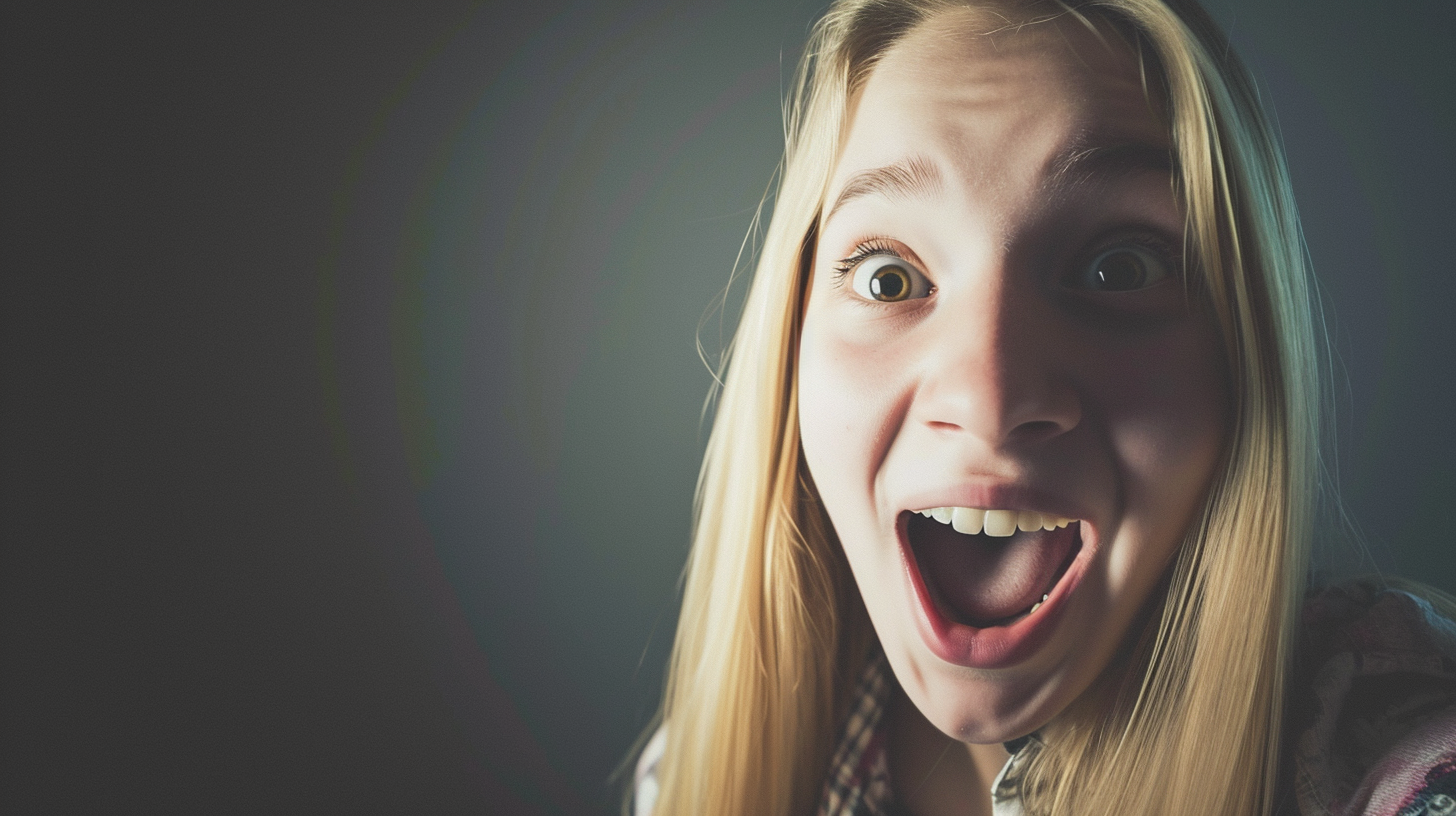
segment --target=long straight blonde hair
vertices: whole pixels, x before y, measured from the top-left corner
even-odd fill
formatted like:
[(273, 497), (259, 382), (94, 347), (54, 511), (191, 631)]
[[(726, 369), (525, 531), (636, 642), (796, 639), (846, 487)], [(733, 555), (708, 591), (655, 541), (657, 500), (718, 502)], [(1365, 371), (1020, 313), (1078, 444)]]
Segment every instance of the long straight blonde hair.
[[(1186, 254), (1222, 330), (1235, 404), (1221, 475), (1214, 478), (1201, 516), (1181, 546), (1146, 628), (1128, 637), (1130, 658), (1108, 671), (1044, 732), (1046, 746), (1033, 761), (1024, 790), (1030, 813), (1267, 814), (1272, 809), (1285, 681), (1307, 568), (1318, 462), (1320, 392), (1311, 295), (1295, 208), (1282, 152), (1245, 71), (1205, 12), (1187, 0), (987, 2), (1007, 24), (1031, 24), (1065, 13), (1123, 40), (1138, 56), (1149, 92), (1168, 113), (1174, 154), (1175, 185), (1186, 214)], [(698, 486), (695, 535), (661, 713), (667, 732), (655, 812), (660, 816), (788, 816), (812, 811), (853, 682), (874, 639), (871, 625), (799, 451), (795, 366), (808, 258), (853, 96), (882, 54), (907, 32), (944, 8), (975, 4), (941, 0), (839, 0), (814, 28), (785, 107), (786, 149), (773, 211), (738, 328)]]

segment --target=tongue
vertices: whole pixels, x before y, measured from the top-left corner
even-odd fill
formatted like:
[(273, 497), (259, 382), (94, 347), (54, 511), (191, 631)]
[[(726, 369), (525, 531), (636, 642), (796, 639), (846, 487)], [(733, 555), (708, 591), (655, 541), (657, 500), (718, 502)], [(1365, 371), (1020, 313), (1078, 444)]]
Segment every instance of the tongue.
[(911, 517), (910, 538), (924, 580), (931, 585), (941, 601), (964, 623), (988, 625), (1015, 616), (1027, 610), (1049, 590), (1079, 539), (1076, 524), (1052, 531), (1020, 532), (1008, 538), (960, 534), (949, 526), (916, 515)]

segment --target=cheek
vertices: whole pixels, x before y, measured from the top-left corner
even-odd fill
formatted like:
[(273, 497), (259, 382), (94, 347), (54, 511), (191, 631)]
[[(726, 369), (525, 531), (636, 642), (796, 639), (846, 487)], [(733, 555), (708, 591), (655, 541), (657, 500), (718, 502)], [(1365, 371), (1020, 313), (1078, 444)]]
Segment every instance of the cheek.
[(1139, 543), (1136, 553), (1127, 548), (1114, 555), (1113, 569), (1133, 570), (1132, 560), (1161, 564), (1180, 541), (1201, 506), (1209, 482), (1218, 464), (1228, 427), (1228, 389), (1223, 354), (1211, 331), (1205, 328), (1153, 344), (1100, 366), (1098, 409), (1103, 413), (1119, 467), (1123, 510), (1120, 536)]
[(836, 512), (849, 498), (861, 504), (870, 498), (884, 445), (890, 435), (895, 390), (889, 356), (883, 349), (854, 343), (823, 329), (811, 308), (805, 319), (798, 363), (798, 406), (801, 439), (807, 463), (823, 498), (838, 526), (841, 513)]
[(845, 450), (832, 442), (837, 439), (854, 438), (856, 412), (851, 409), (857, 399), (855, 383), (844, 369), (844, 362), (822, 344), (807, 328), (800, 345), (797, 393), (801, 440), (810, 469), (823, 490), (824, 477), (844, 467)]
[(804, 322), (797, 366), (797, 392), (800, 438), (806, 464), (863, 600), (883, 644), (892, 649), (900, 629), (888, 624), (905, 601), (897, 587), (900, 576), (897, 547), (885, 546), (894, 522), (881, 513), (876, 491), (885, 450), (894, 433), (893, 421), (896, 389), (888, 361), (892, 354), (823, 328), (811, 309)]

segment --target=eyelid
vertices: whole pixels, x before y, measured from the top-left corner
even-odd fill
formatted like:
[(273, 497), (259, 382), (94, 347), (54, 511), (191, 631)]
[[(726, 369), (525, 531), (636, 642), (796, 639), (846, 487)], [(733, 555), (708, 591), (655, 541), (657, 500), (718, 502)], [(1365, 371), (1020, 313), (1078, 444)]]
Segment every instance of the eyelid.
[(917, 271), (925, 274), (926, 266), (915, 253), (901, 242), (887, 236), (873, 235), (856, 241), (849, 256), (833, 262), (831, 266), (835, 286), (839, 286), (849, 272), (853, 271), (857, 266), (875, 256), (882, 255), (898, 258), (915, 267)]
[(870, 237), (856, 243), (850, 256), (833, 262), (837, 286), (850, 271), (874, 255), (886, 255), (909, 261), (892, 240), (880, 237)]
[(1173, 252), (1174, 244), (1162, 229), (1150, 226), (1133, 225), (1114, 230), (1110, 230), (1091, 242), (1087, 257), (1091, 258), (1098, 254), (1122, 245), (1134, 244), (1160, 252), (1168, 256), (1170, 260), (1181, 257), (1181, 252)]

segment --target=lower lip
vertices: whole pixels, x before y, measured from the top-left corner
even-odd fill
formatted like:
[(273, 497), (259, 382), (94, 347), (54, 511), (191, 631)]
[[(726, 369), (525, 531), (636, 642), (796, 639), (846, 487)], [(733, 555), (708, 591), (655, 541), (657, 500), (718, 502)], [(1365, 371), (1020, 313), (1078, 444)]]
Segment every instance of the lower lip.
[(977, 628), (950, 620), (941, 613), (925, 583), (908, 540), (908, 516), (902, 516), (897, 526), (902, 562), (917, 601), (916, 626), (922, 639), (933, 654), (946, 662), (970, 668), (987, 669), (1007, 668), (1027, 660), (1047, 643), (1065, 610), (1067, 600), (1077, 586), (1096, 547), (1094, 531), (1083, 522), (1078, 523), (1081, 547), (1063, 575), (1037, 610), (1007, 626)]

